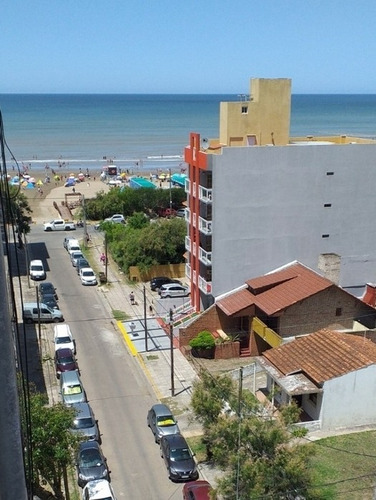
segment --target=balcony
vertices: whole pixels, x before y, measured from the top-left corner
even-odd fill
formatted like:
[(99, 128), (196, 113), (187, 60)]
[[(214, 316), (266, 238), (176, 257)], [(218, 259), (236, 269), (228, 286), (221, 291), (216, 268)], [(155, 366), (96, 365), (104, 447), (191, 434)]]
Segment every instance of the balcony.
[(200, 276), (199, 275), (199, 279), (198, 284), (199, 288), (203, 293), (207, 295), (211, 295), (211, 282), (207, 282), (205, 279)]
[(186, 191), (187, 195), (190, 195), (191, 194), (190, 183), (190, 181), (187, 177), (185, 180), (185, 193)]
[(277, 347), (282, 344), (282, 338), (275, 331), (268, 327), (258, 318), (254, 316), (251, 327), (254, 333), (258, 335), (267, 343), (272, 347)]
[(203, 264), (207, 265), (211, 265), (211, 258), (212, 254), (211, 250), (210, 252), (205, 251), (202, 247), (199, 247), (199, 259)]
[(189, 237), (187, 235), (185, 238), (185, 249), (190, 252), (191, 252), (191, 241)]
[(212, 189), (205, 188), (201, 186), (199, 186), (199, 197), (200, 201), (202, 201), (206, 203), (212, 203)]
[(199, 230), (205, 234), (207, 235), (211, 235), (212, 233), (212, 225), (211, 221), (206, 221), (208, 220), (201, 218), (203, 217), (199, 217)]

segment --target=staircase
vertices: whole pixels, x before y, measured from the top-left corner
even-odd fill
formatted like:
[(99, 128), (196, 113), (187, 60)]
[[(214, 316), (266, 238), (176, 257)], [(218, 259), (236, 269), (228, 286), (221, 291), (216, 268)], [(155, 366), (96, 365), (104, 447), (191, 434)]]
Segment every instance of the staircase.
[(251, 357), (251, 353), (249, 347), (241, 347), (240, 350), (240, 356), (238, 357)]

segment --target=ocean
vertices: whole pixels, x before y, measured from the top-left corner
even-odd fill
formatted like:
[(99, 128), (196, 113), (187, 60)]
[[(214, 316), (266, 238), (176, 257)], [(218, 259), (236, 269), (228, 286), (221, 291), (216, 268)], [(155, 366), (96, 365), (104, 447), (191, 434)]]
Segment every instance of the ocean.
[[(53, 168), (60, 162), (73, 168), (92, 169), (99, 171), (108, 160), (123, 168), (149, 170), (170, 168), (176, 171), (183, 167), (183, 151), (189, 141), (189, 132), (198, 132), (202, 137), (213, 138), (218, 137), (219, 123), (219, 102), (224, 101), (235, 101), (241, 98), (236, 95), (154, 95), (58, 94), (0, 94), (0, 110), (2, 115), (7, 147), (6, 153), (7, 169), (15, 165), (14, 158), (20, 164), (31, 164), (32, 168), (45, 168), (46, 164)], [(342, 134), (376, 138), (376, 95), (318, 95), (292, 95), (292, 104), (290, 136)]]

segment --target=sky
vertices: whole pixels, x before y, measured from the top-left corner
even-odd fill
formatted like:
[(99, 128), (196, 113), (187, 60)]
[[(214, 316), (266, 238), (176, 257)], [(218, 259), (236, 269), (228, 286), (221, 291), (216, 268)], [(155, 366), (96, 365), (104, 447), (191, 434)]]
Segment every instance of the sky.
[(2, 0), (0, 22), (1, 62), (0, 93), (84, 93), (199, 94), (248, 93), (250, 78), (292, 78), (292, 93), (361, 93), (376, 93), (376, 0), (174, 0)]

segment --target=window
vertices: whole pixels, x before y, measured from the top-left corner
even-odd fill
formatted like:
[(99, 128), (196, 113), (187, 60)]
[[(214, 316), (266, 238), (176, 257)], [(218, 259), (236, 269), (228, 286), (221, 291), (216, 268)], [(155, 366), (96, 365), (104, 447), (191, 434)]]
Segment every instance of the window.
[(241, 113), (244, 114), (248, 114), (248, 106), (242, 106), (241, 109)]
[(331, 176), (334, 175), (334, 172), (330, 171), (326, 173), (327, 176)]
[(336, 308), (336, 312), (335, 314), (337, 317), (342, 315), (342, 309), (343, 308), (340, 307)]
[(309, 394), (309, 400), (315, 407), (317, 404), (317, 393), (313, 393)]
[(329, 234), (324, 234), (323, 233), (322, 238), (329, 238)]
[(325, 203), (324, 206), (325, 207), (327, 208), (332, 206), (332, 204), (330, 203)]

